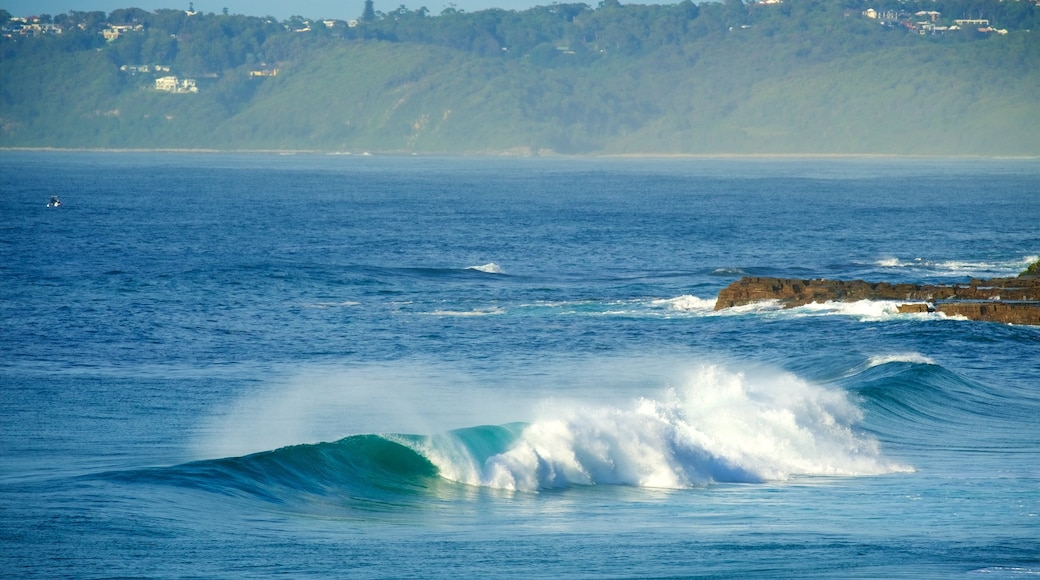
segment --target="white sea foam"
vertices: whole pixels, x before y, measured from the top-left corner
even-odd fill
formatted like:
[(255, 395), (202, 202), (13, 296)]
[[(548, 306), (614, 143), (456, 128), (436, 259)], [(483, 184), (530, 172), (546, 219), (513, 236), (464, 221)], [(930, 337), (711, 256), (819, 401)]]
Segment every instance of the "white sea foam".
[(504, 273), (500, 265), (494, 262), (490, 262), (482, 265), (474, 266), (470, 266), (465, 269), (467, 269), (480, 271), (486, 273), (499, 274)]
[(730, 307), (717, 312), (722, 315), (741, 315), (751, 313), (756, 313), (758, 314), (784, 311), (784, 307), (779, 300), (774, 299), (752, 302), (747, 304)]
[(880, 267), (891, 268), (899, 267), (903, 264), (898, 258), (883, 258), (885, 259), (878, 260), (875, 264)]
[(861, 419), (861, 412), (843, 391), (825, 388), (780, 371), (748, 374), (706, 364), (689, 373), (683, 382), (655, 398), (640, 398), (627, 405), (549, 404), (508, 451), (492, 456), (481, 464), (461, 446), (438, 442), (417, 450), (437, 465), (443, 477), (468, 484), (515, 490), (535, 490), (573, 485), (616, 484), (665, 488), (682, 488), (714, 482), (756, 482), (785, 479), (792, 475), (873, 475), (911, 469), (885, 461), (875, 440), (855, 431), (853, 425)]
[(835, 315), (855, 317), (865, 321), (884, 320), (900, 315), (898, 308), (900, 302), (888, 301), (861, 300), (853, 302), (828, 301), (823, 303), (812, 303), (791, 309), (794, 314), (822, 315)]
[(701, 298), (690, 295), (683, 295), (674, 298), (654, 300), (651, 304), (658, 305), (663, 305), (677, 311), (694, 312), (700, 312), (713, 311), (717, 300), (716, 298)]
[(714, 300), (693, 297), (686, 303), (681, 296), (670, 300), (656, 300), (655, 305), (670, 305), (673, 310), (709, 316), (741, 316), (752, 314), (768, 318), (828, 316), (845, 316), (858, 319), (862, 322), (872, 322), (888, 320), (907, 319), (934, 320), (938, 319), (967, 320), (961, 316), (949, 316), (940, 312), (901, 313), (899, 309), (901, 305), (909, 304), (906, 300), (859, 300), (852, 302), (833, 301), (816, 302), (792, 308), (785, 308), (780, 300), (761, 300), (745, 305), (714, 311)]

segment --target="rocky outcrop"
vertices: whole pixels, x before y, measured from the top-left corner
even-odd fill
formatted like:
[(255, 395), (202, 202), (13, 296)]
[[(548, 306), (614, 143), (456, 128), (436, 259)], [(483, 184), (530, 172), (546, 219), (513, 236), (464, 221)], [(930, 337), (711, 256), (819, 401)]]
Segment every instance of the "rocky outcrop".
[(913, 304), (901, 304), (898, 308), (900, 313), (928, 312), (930, 308), (950, 316), (962, 316), (971, 320), (998, 322), (1010, 324), (1033, 325), (1040, 325), (1040, 302), (994, 302), (954, 302), (940, 303), (933, 306), (919, 303)]
[(716, 310), (768, 300), (776, 300), (786, 308), (830, 301), (852, 302), (862, 300), (887, 300), (908, 302), (899, 306), (900, 312), (929, 312), (936, 311), (971, 319), (1015, 324), (1040, 325), (1040, 269), (1040, 260), (1018, 277), (971, 281), (965, 284), (937, 285), (895, 284), (857, 280), (796, 279), (759, 277), (744, 277), (734, 282), (720, 292), (715, 306)]

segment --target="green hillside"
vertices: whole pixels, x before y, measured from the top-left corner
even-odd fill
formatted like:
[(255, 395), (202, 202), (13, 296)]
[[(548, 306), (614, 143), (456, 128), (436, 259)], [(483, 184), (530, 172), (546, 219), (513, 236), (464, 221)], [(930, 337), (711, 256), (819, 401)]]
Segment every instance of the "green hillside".
[[(943, 16), (914, 17), (915, 4), (895, 2), (890, 23), (864, 16), (868, 3), (815, 0), (789, 0), (777, 5), (751, 5), (734, 0), (722, 4), (624, 5), (605, 1), (595, 9), (583, 4), (552, 5), (521, 12), (495, 10), (467, 13), (450, 10), (438, 16), (402, 9), (356, 23), (295, 20), (282, 23), (242, 15), (186, 14), (180, 11), (75, 13), (50, 18), (51, 31), (6, 30), (0, 49), (0, 147), (256, 149), (523, 154), (905, 154), (1040, 155), (1040, 38), (1030, 29), (1040, 22), (1040, 8), (1031, 2), (921, 3), (929, 9), (944, 8)], [(193, 78), (198, 92), (169, 93), (155, 89), (156, 77)], [(964, 15), (992, 17), (987, 27), (953, 24)], [(106, 40), (101, 32), (127, 26), (117, 38)]]

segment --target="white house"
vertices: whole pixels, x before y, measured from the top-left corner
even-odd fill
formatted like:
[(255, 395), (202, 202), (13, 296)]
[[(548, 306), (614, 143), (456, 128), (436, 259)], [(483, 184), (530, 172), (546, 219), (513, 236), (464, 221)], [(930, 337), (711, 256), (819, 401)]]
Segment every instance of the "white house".
[(198, 93), (195, 79), (180, 79), (175, 76), (166, 76), (155, 79), (155, 89), (161, 91), (176, 93)]

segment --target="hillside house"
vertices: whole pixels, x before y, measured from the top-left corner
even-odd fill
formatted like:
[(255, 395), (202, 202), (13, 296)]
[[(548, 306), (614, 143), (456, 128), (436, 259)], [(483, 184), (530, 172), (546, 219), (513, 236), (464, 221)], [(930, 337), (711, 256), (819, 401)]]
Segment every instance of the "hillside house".
[(173, 93), (197, 93), (198, 91), (195, 79), (180, 79), (175, 76), (166, 76), (155, 79), (155, 90)]
[(151, 73), (170, 72), (170, 66), (157, 64), (155, 65), (124, 65), (126, 64), (120, 66), (120, 71), (132, 74), (137, 74), (141, 73), (144, 74)]
[(115, 41), (121, 35), (131, 32), (143, 31), (143, 25), (139, 24), (133, 25), (111, 25), (111, 24), (101, 31), (101, 33), (107, 42)]
[(64, 30), (59, 26), (54, 24), (42, 22), (39, 17), (13, 17), (7, 22), (0, 23), (2, 27), (3, 36), (7, 38), (12, 38), (16, 36), (39, 36), (47, 34), (61, 34)]

